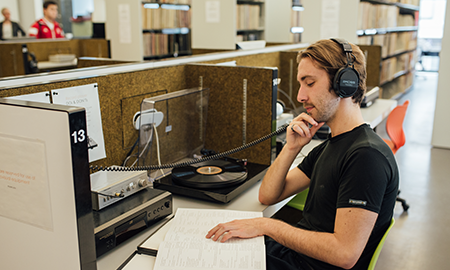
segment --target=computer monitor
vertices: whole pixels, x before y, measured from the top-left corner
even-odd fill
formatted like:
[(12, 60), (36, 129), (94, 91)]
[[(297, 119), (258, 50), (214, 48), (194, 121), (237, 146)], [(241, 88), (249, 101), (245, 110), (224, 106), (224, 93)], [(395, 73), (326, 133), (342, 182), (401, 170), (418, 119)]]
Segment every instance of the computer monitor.
[(0, 99), (0, 231), (1, 269), (80, 269), (87, 270), (96, 269), (96, 259), (88, 158), (86, 131), (86, 120), (84, 108), (7, 99)]
[(93, 34), (92, 38), (100, 38), (104, 39), (105, 37), (105, 23), (93, 23)]

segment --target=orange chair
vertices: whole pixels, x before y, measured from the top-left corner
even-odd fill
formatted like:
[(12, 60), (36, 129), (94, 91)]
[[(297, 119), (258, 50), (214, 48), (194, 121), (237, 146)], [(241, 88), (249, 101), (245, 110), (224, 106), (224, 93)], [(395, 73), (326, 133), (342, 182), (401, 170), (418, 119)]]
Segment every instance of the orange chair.
[(389, 115), (387, 119), (386, 126), (386, 130), (390, 140), (384, 138), (384, 140), (390, 147), (394, 154), (398, 151), (397, 150), (405, 144), (405, 136), (403, 128), (403, 123), (407, 108), (409, 104), (408, 100), (402, 105), (398, 105)]
[[(386, 126), (386, 130), (390, 140), (384, 138), (384, 140), (388, 145), (391, 149), (394, 154), (398, 151), (399, 148), (405, 144), (405, 134), (403, 128), (403, 123), (407, 108), (409, 104), (408, 100), (402, 105), (398, 105), (389, 115), (387, 119)], [(400, 191), (399, 189), (396, 200), (401, 202), (404, 211), (408, 210), (409, 206), (403, 198), (397, 197)]]

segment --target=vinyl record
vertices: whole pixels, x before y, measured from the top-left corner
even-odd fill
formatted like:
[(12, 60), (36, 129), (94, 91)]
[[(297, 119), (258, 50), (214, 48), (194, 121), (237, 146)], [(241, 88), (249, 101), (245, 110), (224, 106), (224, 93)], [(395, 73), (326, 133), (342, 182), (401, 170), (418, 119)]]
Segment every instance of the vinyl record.
[(220, 188), (232, 186), (246, 180), (247, 176), (247, 169), (242, 165), (236, 162), (224, 160), (213, 160), (188, 166), (172, 169), (172, 180), (176, 183), (184, 186), (196, 188)]

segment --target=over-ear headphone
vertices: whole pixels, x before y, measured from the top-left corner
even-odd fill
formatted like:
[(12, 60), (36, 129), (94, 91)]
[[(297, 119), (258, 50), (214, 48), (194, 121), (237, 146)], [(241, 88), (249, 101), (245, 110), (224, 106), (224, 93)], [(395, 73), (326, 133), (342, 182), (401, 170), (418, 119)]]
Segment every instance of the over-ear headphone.
[(332, 38), (331, 40), (341, 45), (347, 58), (347, 64), (339, 69), (335, 75), (333, 82), (333, 88), (338, 96), (342, 98), (352, 97), (356, 92), (358, 88), (359, 84), (359, 74), (354, 68), (353, 60), (354, 56), (352, 53), (352, 48), (350, 44), (344, 39)]

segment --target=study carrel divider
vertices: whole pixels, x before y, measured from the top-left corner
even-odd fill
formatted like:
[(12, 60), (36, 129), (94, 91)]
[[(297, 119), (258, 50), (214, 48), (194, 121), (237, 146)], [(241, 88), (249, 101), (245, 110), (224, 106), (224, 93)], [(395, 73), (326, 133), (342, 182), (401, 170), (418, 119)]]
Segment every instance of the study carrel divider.
[[(274, 93), (273, 79), (277, 77), (277, 69), (250, 67), (235, 67), (208, 65), (178, 65), (151, 69), (57, 82), (7, 89), (0, 91), (0, 97), (4, 97), (28, 94), (88, 84), (97, 83), (98, 87), (100, 105), (106, 153), (107, 158), (91, 163), (91, 165), (121, 165), (134, 142), (138, 136), (138, 131), (133, 129), (132, 122), (134, 114), (139, 111), (141, 102), (144, 98), (194, 87), (199, 87), (202, 79), (204, 88), (210, 88), (210, 93), (206, 133), (206, 147), (219, 152), (242, 145), (244, 135), (247, 143), (271, 132), (273, 123)], [(268, 140), (258, 145), (234, 155), (234, 157), (247, 159), (251, 162), (270, 165), (272, 142)], [(246, 134), (243, 133), (243, 101), (244, 79), (247, 87)], [(187, 141), (169, 132), (174, 141), (174, 146), (177, 140)], [(174, 151), (170, 145), (160, 151)], [(161, 162), (165, 163), (163, 154)]]

